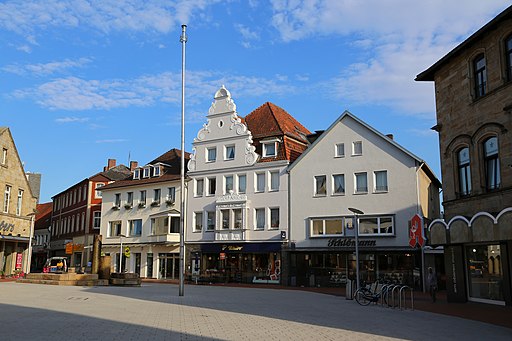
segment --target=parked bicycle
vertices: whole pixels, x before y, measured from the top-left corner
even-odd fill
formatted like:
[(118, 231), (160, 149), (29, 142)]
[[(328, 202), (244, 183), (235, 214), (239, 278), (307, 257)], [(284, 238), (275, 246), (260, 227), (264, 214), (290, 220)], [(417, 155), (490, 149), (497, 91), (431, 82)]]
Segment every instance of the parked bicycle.
[(356, 301), (361, 305), (365, 306), (371, 303), (378, 303), (381, 299), (383, 304), (388, 304), (387, 299), (388, 295), (388, 291), (389, 285), (376, 282), (370, 285), (363, 284), (355, 293), (354, 296)]

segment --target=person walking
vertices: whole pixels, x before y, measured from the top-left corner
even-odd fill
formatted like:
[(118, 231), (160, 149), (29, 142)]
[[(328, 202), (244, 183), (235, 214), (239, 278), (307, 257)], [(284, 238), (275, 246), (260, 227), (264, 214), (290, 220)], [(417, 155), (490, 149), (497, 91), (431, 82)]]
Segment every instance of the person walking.
[(437, 279), (436, 274), (431, 267), (428, 268), (427, 281), (427, 285), (429, 289), (433, 303), (436, 302), (437, 281)]

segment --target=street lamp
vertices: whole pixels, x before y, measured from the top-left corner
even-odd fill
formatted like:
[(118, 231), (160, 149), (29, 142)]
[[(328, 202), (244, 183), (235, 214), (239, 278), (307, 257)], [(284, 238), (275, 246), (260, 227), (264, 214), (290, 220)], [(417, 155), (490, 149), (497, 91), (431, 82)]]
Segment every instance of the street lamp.
[(353, 213), (354, 213), (354, 220), (355, 238), (355, 242), (356, 264), (356, 290), (358, 290), (360, 286), (359, 269), (359, 253), (358, 240), (359, 228), (358, 219), (358, 215), (362, 215), (365, 213), (360, 210), (356, 208), (349, 208), (347, 209)]
[(121, 273), (122, 266), (122, 262), (123, 248), (122, 237), (127, 237), (123, 234), (119, 234), (120, 242), (120, 252), (119, 263), (119, 267), (118, 272)]
[(28, 262), (25, 269), (25, 273), (29, 274), (31, 270), (32, 252), (32, 240), (34, 236), (34, 231), (35, 217), (36, 213), (34, 209), (34, 212), (27, 214), (29, 215), (26, 215), (31, 217), (30, 224), (29, 238), (28, 249), (28, 254), (27, 256)]

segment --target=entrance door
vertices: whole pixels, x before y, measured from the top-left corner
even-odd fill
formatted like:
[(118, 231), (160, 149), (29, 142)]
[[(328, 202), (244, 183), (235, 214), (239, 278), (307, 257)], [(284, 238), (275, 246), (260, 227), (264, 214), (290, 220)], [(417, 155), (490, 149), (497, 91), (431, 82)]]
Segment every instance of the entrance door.
[(159, 278), (164, 279), (179, 279), (179, 257), (177, 254), (169, 253), (160, 253), (158, 261), (159, 261)]
[(469, 299), (475, 301), (483, 301), (487, 303), (504, 304), (503, 287), (503, 277), (501, 257), (501, 246), (497, 244), (492, 245), (470, 245), (466, 247), (468, 286)]

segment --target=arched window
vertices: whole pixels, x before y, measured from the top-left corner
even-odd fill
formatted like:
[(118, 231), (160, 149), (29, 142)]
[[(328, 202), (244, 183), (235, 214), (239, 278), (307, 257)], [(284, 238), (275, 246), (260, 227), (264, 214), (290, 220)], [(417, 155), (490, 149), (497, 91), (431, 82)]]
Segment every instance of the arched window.
[(505, 41), (505, 51), (506, 67), (507, 79), (508, 81), (512, 81), (512, 35), (509, 35)]
[(475, 98), (483, 97), (486, 93), (486, 85), (487, 81), (486, 70), (486, 62), (484, 54), (480, 54), (474, 59), (473, 64), (474, 81), (475, 91)]
[(491, 137), (484, 141), (483, 147), (484, 155), (485, 174), (486, 182), (486, 188), (489, 190), (497, 189), (500, 184), (500, 168), (498, 148), (498, 141), (497, 137)]
[(470, 163), (469, 148), (465, 147), (460, 150), (457, 154), (457, 158), (459, 179), (459, 187), (460, 195), (464, 196), (470, 194), (471, 190), (471, 180)]

